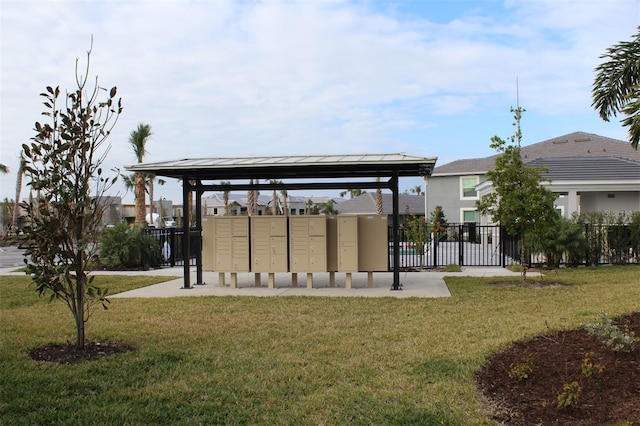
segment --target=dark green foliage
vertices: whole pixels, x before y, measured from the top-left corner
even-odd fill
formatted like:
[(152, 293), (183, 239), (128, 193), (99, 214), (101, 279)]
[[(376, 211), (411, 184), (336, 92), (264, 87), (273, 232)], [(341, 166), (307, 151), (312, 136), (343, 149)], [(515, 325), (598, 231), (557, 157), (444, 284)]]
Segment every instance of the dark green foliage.
[(482, 214), (489, 215), (497, 222), (504, 226), (509, 234), (519, 237), (522, 263), (522, 281), (526, 280), (526, 261), (531, 243), (527, 239), (545, 232), (557, 215), (553, 207), (553, 203), (556, 197), (550, 190), (541, 184), (542, 180), (540, 174), (543, 169), (526, 166), (522, 160), (520, 144), (522, 137), (520, 129), (521, 114), (525, 111), (520, 108), (512, 109), (515, 120), (516, 132), (510, 139), (511, 145), (495, 135), (492, 139), (491, 147), (501, 153), (496, 159), (495, 168), (486, 173), (487, 179), (492, 182), (494, 191), (476, 204)]
[[(36, 135), (30, 144), (23, 144), (24, 174), (30, 179), (28, 184), (38, 197), (22, 204), (26, 223), (20, 243), (27, 247), (24, 258), (28, 260), (27, 271), (40, 295), (49, 293), (51, 298), (63, 301), (70, 310), (75, 320), (77, 333), (76, 347), (84, 349), (85, 333), (84, 325), (90, 317), (94, 306), (101, 303), (106, 309), (106, 292), (94, 285), (87, 272), (88, 264), (95, 255), (98, 232), (105, 206), (100, 201), (103, 194), (115, 183), (116, 179), (104, 177), (101, 167), (109, 147), (103, 146), (122, 110), (120, 100), (116, 98), (116, 88), (107, 91), (96, 84), (92, 89), (86, 85), (89, 68), (90, 51), (88, 51), (86, 70), (81, 74), (76, 62), (76, 75), (77, 89), (63, 95), (63, 106), (59, 106), (60, 88), (47, 87), (42, 95), (47, 122), (35, 122)], [(98, 99), (103, 93), (107, 93), (103, 100)]]
[(568, 265), (575, 265), (580, 264), (588, 249), (588, 243), (584, 236), (582, 226), (558, 215), (549, 225), (546, 229), (539, 234), (532, 237), (533, 243), (533, 250), (541, 252), (545, 255), (547, 266), (556, 268), (559, 267), (564, 255)]
[(415, 250), (416, 254), (419, 255), (419, 265), (421, 269), (423, 266), (423, 258), (425, 251), (426, 243), (428, 242), (430, 230), (426, 223), (424, 216), (409, 215), (405, 219), (403, 226), (405, 238), (410, 242), (411, 246), (410, 248)]
[(593, 106), (603, 120), (607, 121), (618, 114), (623, 114), (625, 118), (621, 120), (622, 125), (628, 128), (631, 146), (637, 150), (640, 139), (640, 26), (631, 41), (623, 41), (607, 49), (607, 53), (600, 57), (606, 60), (596, 68), (597, 74), (592, 87)]
[(145, 269), (159, 267), (161, 259), (161, 247), (158, 241), (150, 235), (146, 234), (140, 227), (131, 227), (126, 223), (121, 223), (112, 228), (105, 231), (100, 241), (100, 251), (101, 261), (107, 266), (118, 269), (124, 269), (141, 268)]
[(338, 214), (338, 210), (335, 209), (335, 202), (331, 199), (324, 203), (319, 203), (312, 206), (311, 209), (310, 214), (315, 215), (323, 214), (331, 216)]
[(630, 236), (631, 247), (633, 255), (637, 258), (640, 258), (640, 210), (632, 213), (630, 222), (628, 224)]
[(639, 256), (640, 252), (640, 212), (635, 212), (631, 214), (596, 211), (581, 214), (573, 219), (583, 228), (585, 237), (588, 243), (586, 263), (592, 265), (603, 263), (624, 264)]
[(434, 233), (434, 237), (436, 241), (446, 241), (447, 237), (447, 233), (448, 223), (445, 215), (441, 206), (436, 206), (436, 207), (430, 216), (429, 222), (431, 229), (430, 231)]

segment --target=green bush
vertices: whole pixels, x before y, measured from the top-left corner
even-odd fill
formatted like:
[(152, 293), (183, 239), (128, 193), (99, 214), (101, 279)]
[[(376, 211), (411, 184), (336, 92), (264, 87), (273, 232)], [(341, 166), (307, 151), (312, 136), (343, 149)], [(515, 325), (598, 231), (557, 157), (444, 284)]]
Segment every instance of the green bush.
[(558, 216), (548, 228), (534, 239), (533, 237), (533, 251), (540, 251), (545, 255), (547, 267), (558, 268), (565, 255), (565, 262), (569, 265), (576, 265), (581, 263), (589, 248), (588, 243), (583, 234), (583, 226), (579, 224)]
[(161, 247), (159, 242), (150, 235), (146, 234), (143, 230), (137, 227), (130, 227), (125, 223), (121, 223), (113, 228), (105, 230), (100, 242), (100, 254), (102, 263), (111, 268), (125, 268), (129, 269), (136, 268), (155, 268), (159, 266), (161, 261)]
[(608, 317), (607, 313), (602, 313), (598, 322), (584, 325), (584, 327), (588, 333), (597, 337), (607, 346), (615, 351), (622, 352), (631, 352), (640, 341), (633, 331), (626, 327), (622, 330), (614, 324), (612, 319)]

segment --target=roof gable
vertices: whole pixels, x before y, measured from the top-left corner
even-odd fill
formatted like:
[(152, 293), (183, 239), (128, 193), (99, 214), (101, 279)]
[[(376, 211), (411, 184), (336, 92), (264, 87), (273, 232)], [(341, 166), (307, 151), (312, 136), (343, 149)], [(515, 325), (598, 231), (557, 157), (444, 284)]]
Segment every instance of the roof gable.
[[(529, 163), (539, 159), (578, 157), (582, 158), (605, 157), (615, 157), (640, 162), (640, 151), (632, 148), (628, 142), (583, 132), (576, 132), (522, 147), (521, 150), (524, 162)], [(483, 174), (494, 168), (496, 158), (500, 154), (496, 154), (489, 157), (457, 160), (435, 168), (431, 176), (438, 176), (472, 174)]]

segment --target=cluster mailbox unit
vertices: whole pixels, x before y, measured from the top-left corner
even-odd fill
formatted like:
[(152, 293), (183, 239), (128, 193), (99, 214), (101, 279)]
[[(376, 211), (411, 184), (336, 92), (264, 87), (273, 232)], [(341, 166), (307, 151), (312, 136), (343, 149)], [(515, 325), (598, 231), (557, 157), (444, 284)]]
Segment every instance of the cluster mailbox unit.
[(235, 216), (224, 216), (222, 217), (203, 217), (203, 246), (202, 250), (203, 262), (203, 269), (219, 272), (219, 283), (224, 286), (224, 272), (231, 272), (231, 287), (237, 287), (237, 272), (250, 272), (249, 259), (249, 225), (247, 217)]
[(306, 288), (313, 288), (313, 272), (330, 272), (330, 286), (335, 287), (335, 272), (346, 272), (346, 288), (352, 288), (352, 272), (368, 272), (368, 285), (373, 286), (372, 272), (388, 271), (388, 225), (386, 216), (368, 215), (363, 216), (349, 215), (326, 216), (322, 215), (299, 216), (214, 216), (204, 217), (202, 223), (202, 269), (219, 272), (219, 285), (225, 285), (225, 273), (231, 273), (231, 288), (237, 287), (237, 272), (255, 272), (255, 286), (261, 286), (261, 273), (268, 273), (268, 288), (275, 288), (275, 273), (292, 272), (292, 286), (297, 286), (297, 273), (306, 273)]
[(268, 273), (269, 280), (268, 283), (269, 288), (274, 288), (275, 272), (288, 272), (287, 218), (283, 216), (253, 216), (250, 218), (251, 228), (251, 242), (252, 266), (251, 271), (256, 273), (255, 278), (256, 287), (260, 285), (260, 273), (264, 272)]

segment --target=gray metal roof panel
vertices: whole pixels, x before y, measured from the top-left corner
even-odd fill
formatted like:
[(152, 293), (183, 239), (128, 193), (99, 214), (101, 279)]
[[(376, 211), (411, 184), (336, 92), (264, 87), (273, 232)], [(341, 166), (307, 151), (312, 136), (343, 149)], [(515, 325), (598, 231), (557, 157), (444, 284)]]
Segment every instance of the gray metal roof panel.
[(130, 171), (156, 174), (156, 175), (182, 178), (186, 176), (190, 179), (234, 179), (261, 178), (265, 179), (353, 177), (388, 175), (395, 171), (401, 176), (429, 175), (436, 163), (437, 157), (420, 157), (400, 153), (386, 154), (313, 155), (307, 156), (247, 157), (229, 158), (222, 157), (191, 159), (135, 164), (125, 167)]

